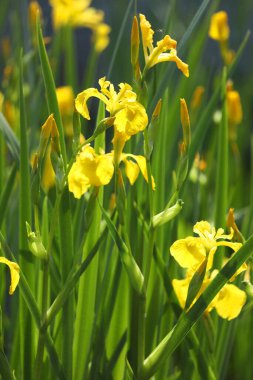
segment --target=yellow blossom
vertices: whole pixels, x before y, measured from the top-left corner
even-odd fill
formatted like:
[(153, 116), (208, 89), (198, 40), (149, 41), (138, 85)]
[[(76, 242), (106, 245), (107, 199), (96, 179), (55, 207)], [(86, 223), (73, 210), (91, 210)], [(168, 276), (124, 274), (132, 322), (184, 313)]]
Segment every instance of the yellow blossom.
[(10, 270), (11, 280), (11, 284), (9, 289), (9, 293), (11, 296), (14, 292), (18, 284), (20, 277), (20, 269), (18, 264), (14, 262), (10, 261), (4, 257), (0, 257), (0, 263), (6, 264), (9, 268)]
[(104, 18), (104, 12), (96, 9), (90, 6), (92, 0), (49, 0), (52, 7), (52, 16), (54, 28), (58, 29), (67, 25), (74, 27), (85, 27), (91, 29), (93, 32), (92, 41), (93, 39), (95, 50), (99, 53), (104, 50), (107, 46), (109, 42), (109, 34), (111, 29), (108, 25), (103, 22)]
[[(72, 166), (68, 176), (69, 190), (73, 193), (76, 198), (80, 198), (89, 188), (91, 186), (102, 186), (108, 184), (111, 180), (114, 173), (114, 154), (113, 152), (105, 154), (96, 154), (92, 146), (86, 145), (77, 157), (75, 162)], [(120, 157), (120, 162), (122, 161), (125, 165), (125, 171), (131, 185), (133, 185), (141, 171), (142, 174), (146, 181), (148, 181), (146, 162), (145, 157), (131, 154), (124, 154), (122, 153)], [(152, 185), (154, 189), (155, 187), (154, 179), (152, 177)]]
[(132, 136), (145, 129), (148, 123), (148, 119), (145, 108), (138, 102), (136, 93), (132, 91), (132, 87), (126, 83), (119, 83), (119, 92), (116, 92), (113, 85), (104, 78), (99, 79), (100, 91), (95, 88), (90, 88), (78, 94), (75, 103), (77, 111), (85, 118), (89, 120), (90, 118), (89, 112), (87, 106), (87, 102), (90, 97), (95, 97), (101, 100), (106, 106), (106, 110), (111, 114), (109, 115), (115, 117), (114, 125), (115, 131), (121, 135), (121, 139), (127, 141)]
[(153, 45), (153, 36), (154, 32), (151, 27), (151, 25), (144, 15), (140, 13), (140, 25), (142, 36), (142, 42), (145, 61), (145, 65), (144, 72), (152, 67), (157, 64), (162, 62), (166, 62), (170, 61), (175, 62), (179, 70), (181, 70), (186, 77), (189, 77), (189, 70), (188, 65), (181, 60), (177, 55), (176, 47), (178, 43), (167, 34), (162, 40), (158, 41), (155, 47)]
[(220, 227), (216, 232), (216, 229), (210, 225), (207, 221), (200, 221), (195, 224), (193, 230), (199, 237), (188, 237), (184, 239), (180, 239), (173, 243), (170, 249), (171, 254), (175, 259), (181, 267), (189, 269), (196, 271), (207, 258), (207, 270), (211, 269), (213, 262), (213, 258), (214, 254), (219, 246), (226, 246), (231, 248), (235, 252), (243, 245), (240, 243), (228, 241), (232, 239), (233, 235), (233, 231), (231, 228), (231, 232), (228, 236), (224, 234), (224, 230)]
[[(180, 305), (184, 309), (186, 302), (189, 288), (192, 278), (197, 271), (202, 270), (204, 264), (206, 263), (204, 279), (197, 294), (192, 302), (192, 305), (203, 292), (217, 274), (218, 270), (212, 270), (213, 256), (219, 246), (226, 246), (230, 248), (235, 252), (243, 245), (241, 243), (231, 242), (233, 235), (233, 231), (231, 228), (231, 234), (225, 235), (222, 227), (217, 230), (206, 221), (200, 221), (194, 225), (193, 230), (199, 237), (189, 237), (177, 240), (170, 248), (171, 255), (173, 256), (180, 266), (187, 269), (186, 276), (184, 279), (173, 279), (172, 284)], [(246, 293), (232, 284), (226, 284), (217, 294), (206, 310), (206, 312), (210, 312), (214, 308), (221, 317), (229, 320), (237, 317), (246, 301)], [(248, 268), (245, 262), (228, 281), (233, 282), (237, 276)]]
[(224, 11), (220, 11), (212, 15), (209, 30), (209, 36), (213, 39), (221, 42), (223, 41), (227, 41), (229, 37), (230, 33), (230, 31), (228, 23), (228, 16), (226, 12)]
[[(218, 293), (213, 300), (206, 310), (206, 312), (210, 312), (214, 307), (220, 317), (230, 320), (236, 318), (240, 313), (242, 308), (246, 301), (246, 293), (233, 284), (226, 284)], [(180, 280), (176, 279), (172, 280), (172, 284), (180, 305), (183, 309), (185, 307), (189, 286), (191, 279), (191, 275), (187, 275), (185, 279)], [(206, 275), (204, 280), (198, 293), (193, 302), (194, 303), (199, 297), (210, 283), (217, 273), (217, 271), (213, 271), (210, 275)]]

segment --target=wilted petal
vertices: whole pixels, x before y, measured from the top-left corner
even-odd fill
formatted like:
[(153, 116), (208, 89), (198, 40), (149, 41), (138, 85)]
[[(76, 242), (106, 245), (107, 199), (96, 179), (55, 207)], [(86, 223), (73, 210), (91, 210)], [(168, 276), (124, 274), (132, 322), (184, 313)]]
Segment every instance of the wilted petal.
[(87, 102), (90, 97), (95, 97), (99, 99), (105, 103), (107, 106), (108, 101), (107, 97), (99, 92), (96, 88), (90, 88), (86, 90), (85, 90), (77, 95), (75, 102), (75, 106), (77, 111), (85, 118), (89, 120), (90, 120), (90, 117), (89, 112), (87, 106)]
[(10, 270), (11, 280), (11, 284), (9, 289), (9, 293), (11, 296), (14, 292), (18, 284), (20, 277), (20, 269), (18, 264), (14, 262), (10, 261), (4, 257), (0, 257), (0, 263), (6, 264), (8, 266)]

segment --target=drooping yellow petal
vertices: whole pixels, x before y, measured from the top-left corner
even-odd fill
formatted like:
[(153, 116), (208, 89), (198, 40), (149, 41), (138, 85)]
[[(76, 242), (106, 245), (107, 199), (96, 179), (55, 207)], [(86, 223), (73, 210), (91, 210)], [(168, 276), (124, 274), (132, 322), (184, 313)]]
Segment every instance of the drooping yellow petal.
[(14, 292), (18, 284), (20, 277), (20, 269), (18, 264), (14, 262), (10, 261), (4, 257), (0, 257), (0, 263), (6, 264), (8, 266), (10, 270), (11, 280), (11, 284), (9, 289), (9, 293), (11, 296)]
[(188, 64), (184, 63), (177, 55), (177, 51), (174, 49), (170, 49), (172, 50), (168, 53), (161, 53), (156, 59), (151, 61), (150, 67), (152, 67), (157, 64), (163, 62), (175, 62), (177, 66), (178, 69), (181, 70), (186, 77), (189, 77), (189, 68)]
[(217, 312), (222, 318), (230, 320), (236, 318), (240, 313), (242, 308), (246, 301), (246, 293), (238, 288), (238, 287), (232, 284), (226, 284), (221, 290), (218, 294), (218, 296), (215, 301), (214, 306)]
[(192, 237), (188, 237), (184, 239), (180, 239), (173, 243), (169, 250), (171, 254), (181, 267), (186, 268), (190, 268), (197, 269), (202, 262), (206, 259), (206, 250), (200, 238)]
[[(126, 157), (130, 157), (134, 159), (137, 163), (143, 176), (146, 181), (147, 183), (148, 181), (147, 167), (146, 158), (144, 156), (138, 155), (129, 154), (125, 154)], [(152, 189), (155, 190), (155, 182), (153, 176), (152, 177)]]
[(209, 31), (209, 36), (213, 39), (219, 41), (224, 41), (228, 40), (230, 34), (230, 30), (228, 24), (228, 16), (226, 12), (224, 11), (219, 11), (212, 16), (211, 19)]
[(91, 186), (100, 186), (105, 185), (109, 183), (113, 175), (114, 169), (113, 162), (113, 158), (111, 154), (105, 154), (97, 155), (92, 147), (88, 146), (85, 146), (82, 152), (78, 156), (75, 163), (73, 164), (68, 176), (69, 190), (74, 193), (75, 198), (80, 198), (87, 190)]
[(75, 198), (76, 198), (80, 199), (83, 194), (87, 191), (90, 186), (88, 178), (84, 175), (79, 165), (76, 161), (72, 166), (70, 171), (68, 175), (68, 183), (69, 191), (73, 193)]
[(186, 278), (181, 280), (175, 279), (172, 280), (172, 285), (178, 300), (180, 305), (182, 308), (182, 310), (185, 306), (186, 301), (188, 292), (189, 284), (191, 279), (190, 277), (186, 277)]
[(86, 90), (85, 90), (77, 95), (75, 102), (75, 106), (77, 111), (85, 118), (89, 120), (90, 120), (90, 117), (89, 112), (87, 106), (87, 102), (90, 97), (95, 97), (99, 99), (107, 105), (108, 101), (108, 100), (105, 95), (101, 94), (96, 88), (90, 88)]
[(138, 164), (137, 164), (131, 160), (129, 160), (125, 159), (124, 161), (125, 165), (125, 169), (126, 175), (129, 180), (129, 181), (132, 186), (135, 182), (139, 174), (140, 170)]

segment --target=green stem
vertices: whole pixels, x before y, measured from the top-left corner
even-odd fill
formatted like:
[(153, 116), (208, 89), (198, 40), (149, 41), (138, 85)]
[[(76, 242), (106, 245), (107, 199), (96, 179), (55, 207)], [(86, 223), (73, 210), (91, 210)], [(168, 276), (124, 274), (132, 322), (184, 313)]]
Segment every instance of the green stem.
[[(228, 127), (227, 106), (226, 93), (227, 71), (226, 66), (223, 71), (222, 82), (222, 99), (223, 103), (222, 112), (222, 121), (218, 131), (218, 145), (217, 168), (216, 178), (215, 201), (215, 224), (217, 227), (225, 227), (226, 223), (226, 216), (228, 204)], [(218, 255), (215, 254), (214, 261), (214, 267), (219, 268), (221, 267), (223, 256), (220, 251)]]
[[(27, 136), (27, 126), (25, 104), (23, 90), (23, 76), (22, 53), (21, 51), (20, 60), (19, 95), (20, 97), (20, 172), (19, 215), (19, 239), (20, 265), (24, 273), (29, 280), (30, 286), (33, 292), (35, 283), (34, 267), (33, 265), (34, 261), (32, 256), (28, 249), (26, 222), (31, 223), (31, 207), (30, 178), (29, 155)], [(34, 357), (34, 325), (31, 316), (28, 311), (22, 297), (20, 297), (20, 337), (21, 349), (20, 347), (23, 377), (29, 379), (32, 375), (32, 364)]]

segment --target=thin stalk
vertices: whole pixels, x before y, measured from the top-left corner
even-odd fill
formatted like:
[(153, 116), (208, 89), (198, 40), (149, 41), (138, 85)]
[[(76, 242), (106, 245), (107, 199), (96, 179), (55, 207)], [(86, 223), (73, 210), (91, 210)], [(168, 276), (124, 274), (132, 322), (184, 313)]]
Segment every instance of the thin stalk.
[(64, 35), (64, 39), (60, 40), (65, 43), (63, 47), (66, 60), (65, 58), (65, 63), (64, 67), (65, 71), (65, 77), (67, 84), (71, 86), (74, 90), (75, 93), (77, 89), (76, 64), (76, 60), (75, 62), (76, 55), (75, 46), (75, 42), (73, 34), (74, 33), (72, 28), (70, 25), (66, 25), (62, 31)]
[[(218, 143), (217, 166), (216, 178), (215, 201), (215, 224), (217, 227), (225, 227), (226, 221), (226, 216), (228, 204), (228, 125), (227, 106), (226, 93), (227, 71), (226, 66), (223, 71), (222, 82), (222, 100), (223, 104), (222, 109), (222, 118), (221, 125), (219, 125), (218, 136)], [(220, 268), (223, 260), (223, 256), (220, 251), (219, 254), (214, 256), (214, 265), (216, 268)]]
[[(19, 237), (20, 265), (24, 273), (29, 280), (30, 286), (33, 292), (34, 288), (35, 280), (33, 263), (34, 261), (32, 256), (28, 250), (27, 234), (26, 227), (26, 222), (31, 223), (31, 212), (30, 179), (29, 154), (27, 136), (27, 126), (25, 106), (23, 91), (23, 77), (22, 54), (21, 52), (20, 59), (20, 72), (19, 85), (20, 107), (20, 183), (19, 206)], [(34, 325), (30, 314), (27, 310), (26, 306), (22, 297), (20, 295), (20, 342), (21, 346), (20, 350), (21, 354), (22, 372), (24, 378), (28, 379), (32, 377), (32, 364), (34, 357)]]
[[(152, 260), (155, 238), (155, 231), (153, 227), (154, 205), (152, 183), (152, 179), (150, 157), (151, 153), (149, 147), (148, 137), (147, 133), (147, 129), (144, 130), (144, 135), (145, 153), (147, 170), (148, 180), (148, 186), (149, 208), (149, 231), (148, 248), (146, 260), (146, 265), (143, 269), (144, 275), (144, 288), (147, 289), (150, 271)], [(145, 353), (145, 337), (146, 315), (146, 297), (140, 297), (140, 303), (138, 307), (138, 371), (142, 366), (143, 361), (144, 363)]]

